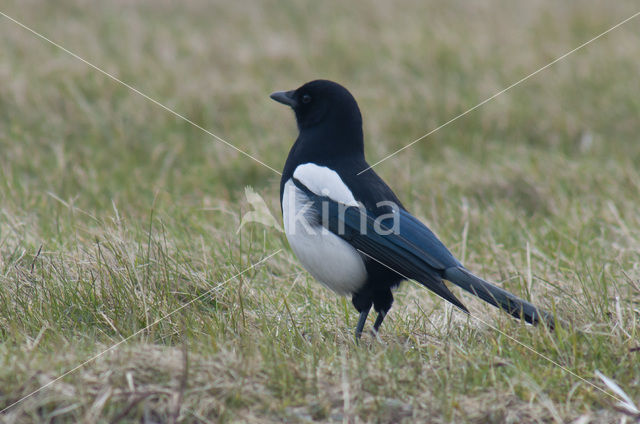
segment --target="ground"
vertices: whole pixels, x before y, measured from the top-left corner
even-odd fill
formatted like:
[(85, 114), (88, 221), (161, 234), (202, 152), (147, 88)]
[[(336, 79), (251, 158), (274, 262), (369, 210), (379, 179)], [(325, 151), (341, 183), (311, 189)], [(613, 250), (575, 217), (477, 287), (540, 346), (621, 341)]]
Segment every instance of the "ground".
[[(367, 332), (358, 346), (352, 333), (358, 316), (349, 303), (320, 286), (300, 267), (280, 230), (251, 222), (238, 231), (242, 216), (253, 209), (244, 194), (249, 185), (279, 220), (279, 172), (297, 132), (292, 113), (267, 97), (272, 91), (292, 89), (313, 78), (329, 78), (345, 84), (359, 101), (364, 117), (367, 157), (372, 164), (636, 13), (637, 2), (463, 1), (346, 2), (98, 1), (62, 0), (57, 2), (4, 0), (0, 10), (269, 166), (264, 166), (0, 15), (0, 405), (2, 422), (519, 422), (630, 422), (595, 371), (613, 379), (637, 404), (640, 399), (640, 167), (640, 69), (639, 16), (375, 167), (410, 210), (426, 222), (472, 271), (554, 312), (569, 324), (555, 333), (524, 325), (456, 290), (473, 314), (468, 318), (413, 282), (402, 285), (378, 340)], [(20, 402), (14, 403), (69, 371), (67, 375)]]

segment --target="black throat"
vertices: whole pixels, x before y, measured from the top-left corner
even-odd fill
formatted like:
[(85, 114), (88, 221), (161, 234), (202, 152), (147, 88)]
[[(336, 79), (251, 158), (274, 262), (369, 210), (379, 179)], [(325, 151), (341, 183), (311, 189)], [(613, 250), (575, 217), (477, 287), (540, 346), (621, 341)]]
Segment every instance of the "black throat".
[(283, 170), (280, 187), (280, 200), (282, 200), (284, 185), (292, 176), (297, 166), (306, 163), (314, 163), (321, 166), (327, 166), (335, 169), (339, 164), (353, 162), (360, 163), (364, 162), (364, 146), (362, 126), (362, 122), (358, 111), (358, 116), (333, 116), (328, 120), (317, 125), (301, 129), (296, 141), (290, 150)]

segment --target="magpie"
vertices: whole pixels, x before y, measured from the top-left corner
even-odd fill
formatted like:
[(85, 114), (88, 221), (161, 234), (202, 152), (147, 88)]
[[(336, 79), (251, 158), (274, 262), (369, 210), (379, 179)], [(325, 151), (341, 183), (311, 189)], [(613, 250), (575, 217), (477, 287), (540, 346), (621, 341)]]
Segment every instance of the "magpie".
[(313, 277), (338, 294), (350, 296), (354, 307), (360, 314), (355, 333), (356, 341), (360, 338), (371, 307), (378, 313), (372, 329), (377, 333), (393, 302), (392, 291), (404, 280), (415, 280), (467, 313), (467, 309), (442, 281), (447, 280), (506, 312), (531, 324), (543, 322), (553, 329), (555, 323), (551, 314), (474, 275), (460, 263), (430, 229), (409, 213), (386, 183), (370, 168), (365, 159), (362, 118), (357, 102), (346, 88), (330, 80), (313, 80), (294, 90), (274, 92), (270, 98), (291, 107), (294, 111), (299, 133), (285, 163), (280, 184), (280, 200), (286, 237), (293, 251), (304, 267)]

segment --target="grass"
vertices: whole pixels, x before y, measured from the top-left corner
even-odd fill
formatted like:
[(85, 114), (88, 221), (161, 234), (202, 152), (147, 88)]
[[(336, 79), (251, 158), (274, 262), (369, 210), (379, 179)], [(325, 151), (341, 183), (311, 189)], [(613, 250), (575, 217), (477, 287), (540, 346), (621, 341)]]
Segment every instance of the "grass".
[[(379, 341), (367, 334), (358, 347), (351, 336), (357, 317), (348, 300), (329, 293), (301, 269), (281, 232), (252, 223), (235, 232), (249, 206), (244, 197), (244, 186), (252, 186), (278, 215), (278, 176), (7, 20), (0, 17), (0, 342), (0, 408), (7, 406), (112, 345), (127, 338), (187, 303), (191, 304), (3, 413), (2, 422), (310, 422), (619, 422), (625, 418), (611, 398), (494, 330), (493, 326), (602, 388), (596, 369), (617, 382), (637, 402), (640, 397), (640, 325), (639, 98), (640, 50), (635, 19), (377, 167), (409, 209), (426, 221), (471, 270), (549, 309), (572, 324), (553, 334), (517, 323), (466, 295), (461, 295), (478, 319), (468, 319), (412, 282), (402, 285)], [(109, 2), (8, 0), (1, 10), (279, 170), (296, 133), (292, 114), (270, 100), (268, 94), (321, 76), (343, 82), (355, 95), (363, 110), (368, 159), (373, 163), (636, 12), (635, 2), (487, 2), (319, 3), (167, 1)], [(279, 252), (261, 265), (229, 279), (274, 252)]]

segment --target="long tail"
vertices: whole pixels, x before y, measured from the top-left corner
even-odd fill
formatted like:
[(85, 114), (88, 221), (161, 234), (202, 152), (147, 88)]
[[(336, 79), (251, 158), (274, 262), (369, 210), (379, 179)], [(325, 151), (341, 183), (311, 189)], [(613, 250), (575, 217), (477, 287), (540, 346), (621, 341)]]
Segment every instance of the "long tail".
[(462, 266), (455, 267), (447, 268), (444, 273), (444, 278), (489, 303), (507, 312), (516, 318), (523, 319), (527, 322), (533, 324), (537, 324), (542, 321), (552, 330), (555, 326), (555, 321), (551, 313), (537, 308), (530, 303), (474, 275)]

